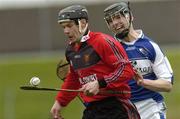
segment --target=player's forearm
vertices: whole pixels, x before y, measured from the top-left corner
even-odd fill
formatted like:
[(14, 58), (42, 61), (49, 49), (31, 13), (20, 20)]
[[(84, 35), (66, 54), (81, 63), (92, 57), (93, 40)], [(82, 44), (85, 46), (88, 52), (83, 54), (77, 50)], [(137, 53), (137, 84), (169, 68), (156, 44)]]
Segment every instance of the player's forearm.
[(155, 80), (144, 79), (140, 84), (142, 86), (148, 89), (159, 92), (170, 92), (172, 88), (172, 84), (169, 82), (161, 79)]
[(52, 116), (53, 119), (62, 119), (61, 114), (60, 116), (60, 112), (62, 108), (61, 104), (56, 100), (54, 103), (53, 107), (52, 107), (50, 112)]

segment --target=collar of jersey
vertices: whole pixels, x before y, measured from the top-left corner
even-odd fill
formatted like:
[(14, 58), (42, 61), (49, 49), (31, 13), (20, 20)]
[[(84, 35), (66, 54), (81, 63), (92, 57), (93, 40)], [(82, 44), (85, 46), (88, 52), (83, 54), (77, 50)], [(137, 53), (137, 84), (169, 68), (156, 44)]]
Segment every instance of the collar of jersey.
[(89, 37), (90, 31), (88, 31), (87, 35), (82, 36), (81, 40), (80, 41), (80, 42), (84, 42), (88, 40), (89, 38), (90, 40), (90, 35)]

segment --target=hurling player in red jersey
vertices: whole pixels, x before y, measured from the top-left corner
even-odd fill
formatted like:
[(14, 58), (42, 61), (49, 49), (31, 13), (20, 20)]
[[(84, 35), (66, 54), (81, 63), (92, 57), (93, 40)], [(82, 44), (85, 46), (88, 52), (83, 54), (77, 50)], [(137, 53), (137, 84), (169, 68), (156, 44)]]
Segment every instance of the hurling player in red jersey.
[[(58, 20), (59, 25), (63, 28), (64, 34), (68, 37), (69, 41), (66, 50), (66, 58), (70, 65), (70, 70), (64, 82), (61, 87), (63, 89), (68, 89), (81, 90), (80, 95), (86, 106), (86, 108), (84, 111), (82, 119), (139, 119), (139, 115), (135, 108), (129, 101), (131, 94), (129, 93), (124, 94), (120, 93), (99, 93), (102, 92), (109, 91), (130, 92), (130, 87), (128, 86), (128, 82), (134, 75), (134, 73), (130, 63), (124, 50), (120, 43), (109, 36), (100, 32), (93, 32), (89, 30), (88, 25), (88, 14), (87, 10), (84, 6), (78, 5), (73, 5), (63, 9), (59, 11)], [(69, 102), (73, 100), (79, 93), (77, 92), (70, 92), (60, 91), (57, 95), (54, 104), (51, 109), (51, 114), (54, 119), (63, 119), (60, 113), (62, 107), (67, 106)]]

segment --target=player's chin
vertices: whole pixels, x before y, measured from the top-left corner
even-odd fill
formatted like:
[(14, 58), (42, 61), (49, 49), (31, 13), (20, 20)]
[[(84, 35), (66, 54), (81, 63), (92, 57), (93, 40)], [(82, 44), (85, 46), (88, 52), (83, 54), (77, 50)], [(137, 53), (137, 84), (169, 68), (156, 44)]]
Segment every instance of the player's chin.
[(74, 38), (70, 37), (69, 36), (69, 40), (68, 38), (69, 42), (71, 42), (72, 43), (76, 41)]

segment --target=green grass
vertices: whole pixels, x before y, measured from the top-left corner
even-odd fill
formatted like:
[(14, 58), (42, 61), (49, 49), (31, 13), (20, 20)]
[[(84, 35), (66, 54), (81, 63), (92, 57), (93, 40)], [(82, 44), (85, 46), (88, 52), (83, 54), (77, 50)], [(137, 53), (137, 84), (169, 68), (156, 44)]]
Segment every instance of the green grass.
[(164, 94), (165, 98), (165, 100), (167, 107), (167, 119), (179, 119), (180, 115), (180, 102), (179, 104), (180, 96), (180, 71), (179, 73), (180, 69), (180, 52), (177, 51), (179, 50), (175, 50), (167, 52), (169, 60), (170, 60), (172, 67), (172, 68), (174, 72), (174, 82), (172, 91), (170, 93), (166, 93)]
[[(29, 83), (30, 78), (34, 76), (38, 76), (41, 80), (40, 86), (45, 87), (53, 87), (57, 88), (60, 87), (60, 83), (63, 83), (56, 76), (55, 70), (56, 66), (57, 61), (58, 63), (58, 58), (45, 59), (43, 58), (33, 58), (31, 59), (22, 59), (24, 60), (19, 59), (2, 61), (3, 62), (0, 66), (1, 81), (0, 86), (0, 96), (1, 94), (0, 103), (0, 119), (8, 119), (12, 116), (14, 116), (14, 118), (12, 119), (47, 119), (50, 117), (50, 113), (49, 113), (52, 105), (53, 105), (56, 94), (56, 92), (52, 92), (32, 91), (24, 91), (19, 89), (19, 86), (24, 85), (28, 85)], [(68, 107), (63, 110), (63, 115), (65, 115), (66, 119), (80, 119), (83, 106), (80, 103), (77, 99), (71, 103)]]
[[(42, 80), (40, 86), (47, 87), (53, 87), (58, 88), (62, 82), (56, 76), (55, 70), (59, 57), (41, 58), (32, 57), (27, 59), (26, 58), (20, 59), (22, 58), (9, 58), (1, 60), (0, 65), (0, 73), (1, 77), (0, 90), (0, 119), (48, 119), (50, 114), (49, 112), (54, 102), (54, 99), (56, 95), (56, 92), (29, 91), (24, 91), (19, 89), (19, 86), (29, 84), (30, 77), (37, 76)], [(167, 115), (167, 119), (178, 119), (180, 116), (180, 102), (179, 104), (180, 96), (180, 91), (178, 86), (180, 85), (180, 73), (177, 71), (180, 71), (180, 53), (168, 51), (167, 53), (173, 69), (174, 71), (175, 79), (173, 88), (172, 92), (168, 93), (164, 93), (166, 102), (168, 109)], [(63, 109), (62, 113), (65, 119), (80, 119), (82, 115), (83, 106), (80, 101), (77, 99), (69, 103), (68, 107)]]

